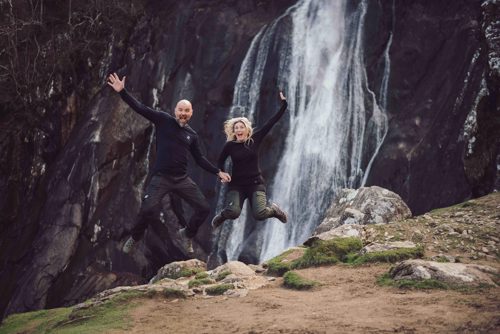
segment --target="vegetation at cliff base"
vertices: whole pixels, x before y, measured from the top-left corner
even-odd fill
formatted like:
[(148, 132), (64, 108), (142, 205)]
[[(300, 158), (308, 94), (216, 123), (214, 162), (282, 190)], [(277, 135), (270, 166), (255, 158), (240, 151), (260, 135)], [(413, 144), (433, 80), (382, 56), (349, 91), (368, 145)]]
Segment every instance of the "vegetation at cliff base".
[(424, 250), (422, 246), (411, 248), (400, 248), (382, 251), (378, 251), (364, 254), (348, 254), (346, 262), (352, 264), (357, 265), (365, 263), (373, 263), (377, 262), (388, 263), (394, 263), (405, 260), (410, 259), (418, 258), (422, 258), (424, 254)]
[(224, 294), (227, 290), (234, 289), (234, 285), (232, 284), (219, 284), (214, 286), (208, 287), (205, 290), (205, 292), (209, 295), (220, 295)]
[(283, 285), (288, 288), (298, 290), (309, 290), (318, 285), (319, 285), (319, 283), (315, 281), (307, 279), (301, 276), (297, 273), (293, 271), (289, 271), (283, 276), (284, 282), (283, 280)]

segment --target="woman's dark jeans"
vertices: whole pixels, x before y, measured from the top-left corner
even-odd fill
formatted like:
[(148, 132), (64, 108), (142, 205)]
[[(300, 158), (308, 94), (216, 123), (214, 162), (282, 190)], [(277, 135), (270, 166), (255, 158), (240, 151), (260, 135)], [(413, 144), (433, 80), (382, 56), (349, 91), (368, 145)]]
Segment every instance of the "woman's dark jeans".
[(226, 219), (237, 219), (241, 213), (244, 200), (248, 198), (250, 201), (253, 217), (258, 220), (264, 220), (268, 218), (274, 217), (274, 210), (270, 207), (267, 204), (266, 190), (264, 185), (253, 185), (249, 186), (245, 186), (230, 188), (226, 196), (226, 202), (224, 210), (221, 213), (222, 217)]

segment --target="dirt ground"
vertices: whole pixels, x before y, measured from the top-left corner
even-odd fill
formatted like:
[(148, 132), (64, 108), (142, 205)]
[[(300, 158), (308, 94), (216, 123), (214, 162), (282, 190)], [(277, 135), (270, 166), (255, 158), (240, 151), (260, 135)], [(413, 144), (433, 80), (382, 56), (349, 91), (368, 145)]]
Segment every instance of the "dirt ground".
[(250, 334), (267, 333), (411, 333), (500, 333), (500, 288), (492, 288), (473, 293), (450, 290), (433, 290), (427, 291), (405, 290), (389, 287), (381, 287), (376, 284), (376, 277), (386, 272), (390, 265), (374, 265), (359, 267), (333, 266), (301, 270), (300, 275), (321, 282), (321, 286), (312, 291), (295, 291), (281, 287), (282, 279), (278, 278), (267, 287), (252, 291), (245, 297), (229, 297), (221, 296), (206, 298), (200, 297), (183, 300), (168, 300), (156, 299), (144, 300), (131, 314), (136, 325), (125, 333), (246, 333)]

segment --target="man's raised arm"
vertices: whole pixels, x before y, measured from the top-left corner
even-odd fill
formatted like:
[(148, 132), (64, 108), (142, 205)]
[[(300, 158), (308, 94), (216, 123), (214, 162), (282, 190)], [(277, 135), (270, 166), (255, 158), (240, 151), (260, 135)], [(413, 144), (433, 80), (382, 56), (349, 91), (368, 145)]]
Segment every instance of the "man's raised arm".
[(135, 111), (152, 122), (157, 124), (161, 120), (165, 118), (165, 116), (171, 116), (163, 112), (155, 110), (151, 108), (144, 105), (138, 101), (131, 95), (127, 91), (125, 88), (125, 83), (126, 75), (120, 80), (117, 74), (114, 73), (109, 75), (107, 83), (117, 92), (118, 92), (123, 100)]

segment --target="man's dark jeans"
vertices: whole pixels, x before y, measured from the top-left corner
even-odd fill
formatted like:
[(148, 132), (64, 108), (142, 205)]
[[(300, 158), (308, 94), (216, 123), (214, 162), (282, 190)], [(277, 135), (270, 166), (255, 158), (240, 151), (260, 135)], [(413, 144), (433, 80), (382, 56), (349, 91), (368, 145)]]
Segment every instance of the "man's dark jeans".
[[(161, 208), (161, 202), (164, 196), (169, 192), (172, 196), (172, 208), (181, 223), (186, 225), (187, 236), (191, 238), (195, 236), (198, 230), (209, 214), (210, 210), (209, 205), (205, 197), (197, 185), (188, 176), (180, 177), (176, 177), (163, 174), (157, 173), (152, 178), (146, 190), (138, 217), (138, 221), (131, 232), (133, 239), (137, 241), (141, 239), (147, 227), (149, 222), (158, 218)], [(186, 223), (182, 215), (183, 214), (180, 199), (184, 200), (193, 208), (194, 212), (189, 222)]]

